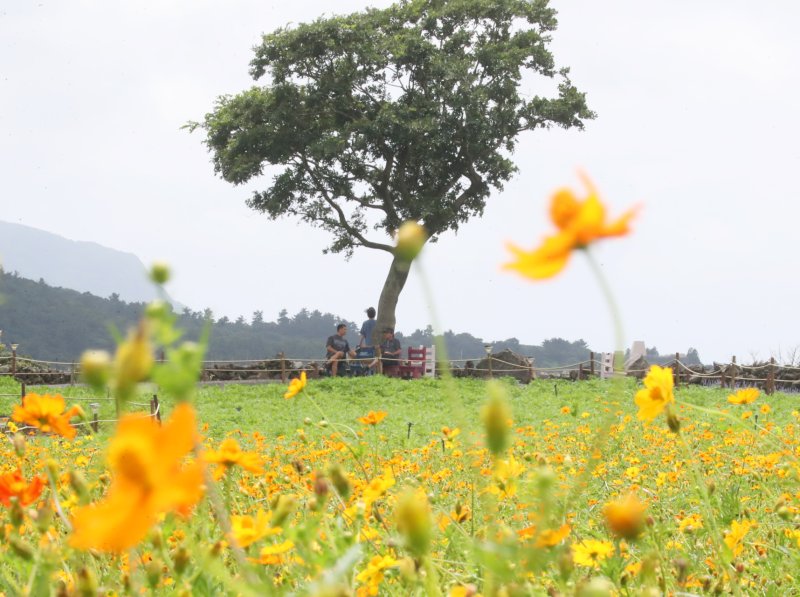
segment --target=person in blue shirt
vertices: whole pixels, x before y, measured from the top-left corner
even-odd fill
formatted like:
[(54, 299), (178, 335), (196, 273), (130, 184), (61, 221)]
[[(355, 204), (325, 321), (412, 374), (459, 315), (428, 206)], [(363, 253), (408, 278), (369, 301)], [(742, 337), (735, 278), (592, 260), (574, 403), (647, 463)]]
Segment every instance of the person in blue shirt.
[(363, 322), (360, 332), (360, 338), (359, 347), (364, 348), (374, 348), (373, 334), (376, 323), (375, 317), (376, 315), (376, 311), (372, 306), (366, 310), (366, 312), (368, 319)]

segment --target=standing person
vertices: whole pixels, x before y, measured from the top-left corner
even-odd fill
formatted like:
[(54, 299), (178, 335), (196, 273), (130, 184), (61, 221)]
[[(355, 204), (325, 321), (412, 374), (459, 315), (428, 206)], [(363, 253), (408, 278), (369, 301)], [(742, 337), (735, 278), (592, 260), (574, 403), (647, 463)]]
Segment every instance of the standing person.
[(339, 361), (346, 358), (346, 356), (355, 357), (355, 352), (349, 347), (349, 343), (344, 337), (347, 332), (347, 328), (346, 324), (338, 324), (336, 333), (328, 338), (326, 343), (327, 359), (327, 364), (330, 365), (332, 376), (337, 376)]
[[(394, 332), (393, 328), (388, 327), (383, 329), (383, 340), (380, 345), (381, 355), (381, 361), (383, 368), (383, 374), (393, 376), (397, 375), (400, 363), (400, 356), (402, 351), (400, 341), (394, 337)], [(373, 368), (377, 366), (378, 361), (376, 358), (369, 366)]]
[(373, 334), (376, 323), (375, 317), (376, 315), (376, 311), (372, 306), (366, 310), (366, 312), (368, 319), (363, 322), (360, 332), (360, 338), (359, 347), (364, 348), (374, 348)]

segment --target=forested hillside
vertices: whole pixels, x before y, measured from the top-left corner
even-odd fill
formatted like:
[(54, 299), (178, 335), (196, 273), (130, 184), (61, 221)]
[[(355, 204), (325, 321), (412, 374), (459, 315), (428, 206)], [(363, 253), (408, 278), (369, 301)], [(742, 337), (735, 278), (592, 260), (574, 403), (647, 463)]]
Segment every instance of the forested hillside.
[[(12, 274), (0, 273), (0, 327), (3, 343), (18, 343), (20, 354), (44, 360), (72, 361), (88, 348), (114, 349), (112, 330), (116, 329), (123, 333), (140, 319), (145, 303), (126, 303), (114, 295), (104, 298), (63, 288), (56, 288)], [(226, 317), (215, 319), (211, 311), (198, 312), (185, 309), (179, 316), (181, 328), (185, 330), (187, 339), (197, 340), (205, 325), (211, 325), (210, 347), (207, 359), (213, 360), (260, 359), (273, 357), (281, 351), (289, 358), (307, 359), (324, 357), (325, 339), (335, 332), (336, 325), (341, 322), (348, 324), (351, 346), (357, 343), (360, 323), (343, 320), (333, 314), (303, 309), (291, 316), (283, 309), (274, 321), (266, 321), (262, 312), (257, 311), (248, 320), (242, 316), (233, 321)], [(539, 345), (524, 345), (515, 338), (491, 341), (493, 353), (508, 348), (516, 353), (535, 358), (538, 368), (576, 363), (588, 359), (590, 348), (583, 340), (569, 341), (559, 338), (546, 339)], [(485, 356), (484, 340), (468, 334), (446, 331), (445, 338), (450, 358), (455, 360), (468, 359), (476, 360)], [(433, 331), (430, 326), (424, 330), (417, 330), (410, 334), (397, 333), (402, 345), (433, 345)], [(658, 350), (649, 348), (647, 358), (653, 362), (659, 362)]]

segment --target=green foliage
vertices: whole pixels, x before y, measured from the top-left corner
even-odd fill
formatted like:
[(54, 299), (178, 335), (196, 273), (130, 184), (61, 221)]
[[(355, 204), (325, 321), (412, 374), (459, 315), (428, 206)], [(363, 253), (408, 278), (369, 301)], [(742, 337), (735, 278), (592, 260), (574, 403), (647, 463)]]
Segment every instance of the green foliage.
[[(325, 18), (265, 35), (250, 66), (255, 80), (269, 76), (266, 85), (221, 98), (199, 127), (204, 128), (216, 171), (225, 179), (238, 185), (262, 174), (268, 164), (282, 167), (268, 190), (254, 193), (248, 205), (274, 218), (293, 214), (334, 234), (330, 251), (350, 253), (357, 245), (387, 250), (391, 247), (365, 239), (370, 226), (392, 233), (405, 220), (421, 221), (433, 238), (481, 213), (492, 188), (500, 189), (516, 169), (510, 157), (518, 135), (523, 131), (554, 126), (581, 128), (594, 114), (587, 108), (584, 96), (570, 82), (567, 69), (558, 69), (547, 45), (558, 21), (546, 0), (522, 0), (438, 2), (431, 0), (401, 2), (386, 9)], [(525, 95), (519, 91), (523, 78), (533, 73), (555, 81), (553, 97)]]

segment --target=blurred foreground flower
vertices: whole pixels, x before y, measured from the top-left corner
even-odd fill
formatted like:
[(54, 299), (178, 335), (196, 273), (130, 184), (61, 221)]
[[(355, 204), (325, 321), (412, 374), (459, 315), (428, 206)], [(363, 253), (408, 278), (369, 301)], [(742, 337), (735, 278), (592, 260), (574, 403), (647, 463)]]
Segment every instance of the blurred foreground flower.
[(202, 467), (198, 461), (183, 466), (183, 460), (192, 450), (197, 439), (194, 409), (186, 403), (177, 406), (168, 422), (161, 426), (148, 416), (129, 415), (120, 420), (116, 434), (109, 443), (109, 465), (114, 474), (113, 481), (103, 501), (76, 509), (72, 521), (74, 530), (69, 542), (75, 548), (119, 552), (134, 546), (142, 540), (161, 514), (174, 511), (184, 514), (201, 499), (204, 490)]
[(60, 395), (47, 395), (29, 394), (24, 397), (22, 406), (15, 405), (12, 415), (13, 420), (39, 429), (45, 433), (54, 433), (69, 439), (75, 438), (76, 430), (69, 422), (72, 417), (84, 415), (80, 406), (75, 405), (65, 412), (65, 399)]
[(572, 190), (564, 188), (557, 191), (551, 200), (550, 217), (558, 230), (556, 234), (545, 238), (540, 246), (530, 251), (523, 250), (512, 243), (508, 243), (508, 249), (514, 254), (515, 260), (504, 265), (504, 269), (513, 270), (525, 277), (536, 280), (553, 277), (565, 267), (573, 250), (586, 248), (591, 244), (606, 237), (625, 236), (629, 231), (629, 222), (635, 216), (636, 209), (628, 210), (618, 220), (611, 222), (606, 222), (606, 211), (593, 184), (586, 176), (581, 176), (588, 193), (585, 199), (579, 199)]
[(635, 396), (635, 403), (639, 407), (638, 418), (642, 420), (653, 421), (670, 403), (674, 402), (673, 385), (673, 373), (671, 368), (667, 367), (663, 368), (657, 365), (653, 365), (648, 372), (644, 380), (645, 389), (639, 390)]
[(150, 375), (154, 362), (153, 352), (148, 325), (143, 320), (136, 329), (131, 331), (127, 339), (118, 346), (114, 360), (114, 376), (115, 388), (119, 398), (126, 399), (133, 393), (138, 382), (146, 380)]
[(302, 371), (299, 378), (292, 379), (286, 392), (284, 395), (284, 399), (289, 399), (293, 398), (303, 391), (307, 384), (307, 379), (306, 372)]
[(30, 482), (26, 481), (19, 469), (17, 471), (0, 475), (0, 502), (5, 506), (10, 506), (12, 497), (16, 499), (20, 506), (27, 506), (35, 502), (41, 494), (44, 487), (44, 483), (43, 479), (37, 476), (32, 478)]
[(647, 509), (647, 505), (639, 500), (635, 493), (630, 493), (623, 498), (606, 503), (603, 508), (603, 512), (607, 526), (614, 535), (626, 539), (634, 539), (638, 537), (644, 526), (644, 513)]
[(739, 405), (744, 404), (749, 404), (755, 401), (759, 397), (760, 393), (758, 389), (754, 388), (746, 388), (738, 391), (734, 394), (729, 395), (726, 400), (730, 403)]

